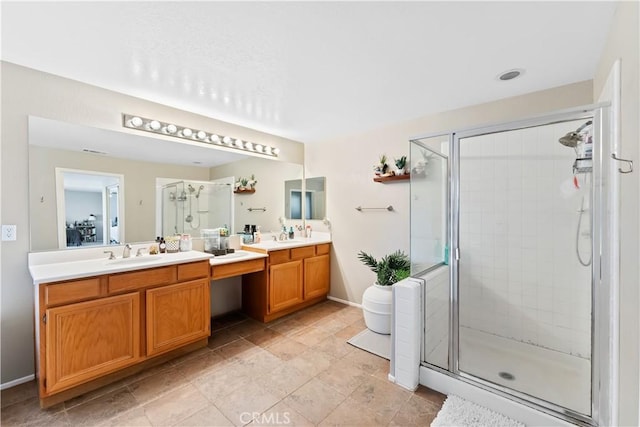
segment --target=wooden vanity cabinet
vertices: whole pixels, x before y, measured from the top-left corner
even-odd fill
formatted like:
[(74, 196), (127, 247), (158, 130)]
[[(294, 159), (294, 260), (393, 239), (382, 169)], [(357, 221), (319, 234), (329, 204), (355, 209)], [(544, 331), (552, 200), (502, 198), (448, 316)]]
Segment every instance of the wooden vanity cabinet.
[[(268, 252), (267, 267), (264, 271), (243, 276), (243, 289), (242, 293), (243, 309), (250, 316), (263, 322), (268, 322), (311, 305), (325, 300), (329, 291), (330, 275), (330, 244), (319, 244), (288, 249), (278, 250)], [(249, 247), (243, 249), (253, 250)]]
[(136, 363), (141, 359), (140, 342), (140, 297), (138, 293), (129, 293), (120, 295), (46, 309), (46, 338), (47, 346), (45, 359), (47, 376), (46, 388), (48, 393), (54, 393), (85, 382), (89, 380)]
[(47, 407), (118, 379), (126, 372), (133, 373), (165, 355), (169, 358), (195, 348), (205, 346), (210, 332), (209, 260), (152, 268), (39, 285), (39, 377), (41, 406)]
[(147, 315), (146, 342), (147, 356), (154, 356), (174, 349), (182, 345), (210, 335), (210, 302), (209, 279), (204, 279), (146, 290), (146, 311)]
[(303, 278), (303, 264), (302, 260), (293, 261), (269, 266), (269, 282), (268, 286), (269, 304), (269, 313), (274, 313), (299, 304), (304, 301)]
[(304, 298), (309, 299), (321, 296), (326, 296), (329, 291), (330, 271), (330, 256), (327, 254), (304, 259)]

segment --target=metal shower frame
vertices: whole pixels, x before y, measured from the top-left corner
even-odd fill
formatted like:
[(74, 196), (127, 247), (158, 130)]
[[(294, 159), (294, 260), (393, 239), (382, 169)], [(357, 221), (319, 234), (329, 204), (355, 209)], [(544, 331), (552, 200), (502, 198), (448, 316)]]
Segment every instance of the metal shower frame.
[[(410, 142), (420, 143), (421, 138), (447, 137), (449, 142), (449, 166), (448, 189), (449, 197), (447, 219), (448, 240), (450, 249), (449, 306), (449, 350), (448, 370), (426, 363), (422, 354), (422, 366), (431, 369), (567, 421), (584, 425), (609, 425), (614, 410), (609, 399), (617, 385), (617, 368), (610, 366), (611, 355), (617, 352), (618, 340), (615, 315), (617, 305), (612, 300), (614, 281), (618, 266), (611, 263), (611, 253), (617, 253), (611, 242), (613, 234), (617, 232), (617, 211), (612, 214), (609, 210), (617, 209), (617, 191), (610, 190), (617, 185), (617, 178), (607, 179), (612, 173), (611, 159), (616, 160), (614, 142), (609, 141), (611, 125), (611, 109), (609, 103), (601, 103), (515, 121), (468, 128), (447, 132), (428, 133), (411, 138)], [(590, 193), (592, 210), (592, 247), (593, 261), (591, 267), (592, 312), (591, 327), (591, 417), (577, 412), (459, 371), (459, 264), (460, 257), (459, 234), (460, 158), (459, 141), (463, 138), (584, 119), (592, 119), (597, 140), (594, 144), (593, 161), (593, 176)], [(425, 331), (424, 316), (422, 316), (422, 330)], [(605, 223), (609, 219), (613, 224)], [(424, 352), (424, 341), (421, 347)]]

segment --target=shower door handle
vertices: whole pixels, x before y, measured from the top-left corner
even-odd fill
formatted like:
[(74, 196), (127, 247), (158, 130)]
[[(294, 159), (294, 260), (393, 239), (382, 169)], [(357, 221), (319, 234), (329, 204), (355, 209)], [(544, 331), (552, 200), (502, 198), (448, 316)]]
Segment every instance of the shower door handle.
[(456, 247), (454, 253), (455, 260), (458, 261), (460, 260), (460, 251), (458, 247)]

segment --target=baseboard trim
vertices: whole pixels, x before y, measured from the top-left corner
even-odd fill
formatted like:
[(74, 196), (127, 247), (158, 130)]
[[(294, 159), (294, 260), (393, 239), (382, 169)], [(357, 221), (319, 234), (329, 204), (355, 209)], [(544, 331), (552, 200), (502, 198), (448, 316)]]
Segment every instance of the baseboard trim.
[(349, 301), (338, 298), (331, 296), (327, 296), (327, 299), (337, 302), (347, 305), (355, 307), (362, 309), (362, 305)]
[(20, 378), (4, 383), (0, 384), (0, 390), (4, 390), (21, 384), (29, 382), (35, 379), (35, 376), (36, 375), (33, 374)]

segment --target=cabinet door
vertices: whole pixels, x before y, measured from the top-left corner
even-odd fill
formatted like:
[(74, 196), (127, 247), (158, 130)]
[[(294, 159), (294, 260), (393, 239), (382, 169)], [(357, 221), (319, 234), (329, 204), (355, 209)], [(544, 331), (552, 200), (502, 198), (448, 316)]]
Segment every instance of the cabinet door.
[(52, 308), (46, 310), (46, 389), (48, 393), (60, 391), (96, 378), (140, 361), (140, 293), (131, 293), (123, 295)]
[(210, 336), (210, 298), (209, 281), (205, 279), (192, 281), (146, 290), (146, 309), (147, 355), (152, 356), (166, 352), (186, 344)]
[(302, 259), (281, 264), (270, 266), (269, 273), (269, 313), (273, 313), (297, 304), (303, 301), (303, 268)]
[(329, 292), (330, 274), (330, 259), (328, 254), (315, 257), (304, 259), (304, 298), (308, 299), (325, 295)]

